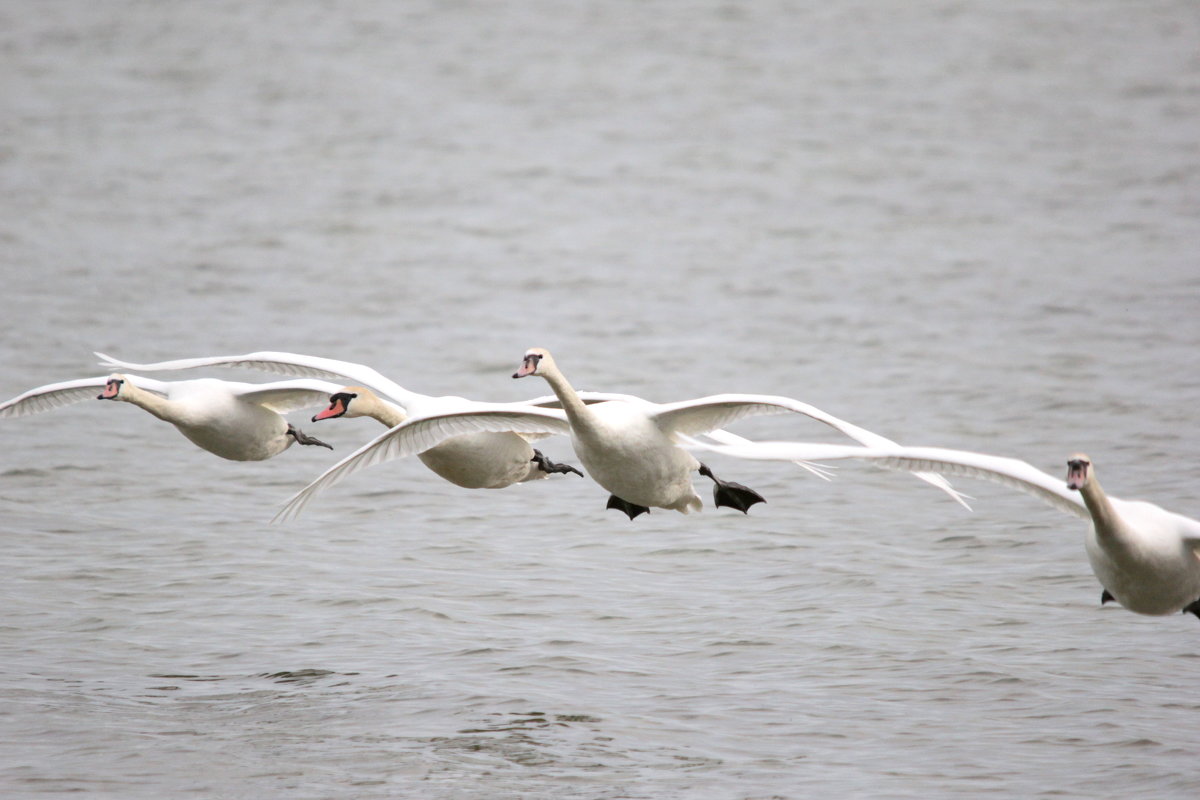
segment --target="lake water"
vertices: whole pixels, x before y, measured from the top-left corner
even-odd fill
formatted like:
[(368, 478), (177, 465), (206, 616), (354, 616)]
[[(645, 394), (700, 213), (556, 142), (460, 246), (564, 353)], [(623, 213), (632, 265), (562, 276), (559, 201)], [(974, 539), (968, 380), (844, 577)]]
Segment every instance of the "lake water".
[[(1200, 369), (1200, 14), (1192, 2), (628, 3), (163, 3), (54, 0), (0, 6), (0, 398), (57, 380), (100, 374), (92, 350), (140, 361), (275, 348), (367, 363), (416, 391), (508, 401), (545, 393), (544, 382), (508, 378), (526, 347), (548, 346), (577, 387), (673, 400), (732, 390), (790, 395), (903, 442), (1016, 455), (1056, 475), (1084, 449), (1110, 492), (1200, 514), (1195, 438)], [(458, 490), (411, 459), (374, 468), (323, 494), (295, 524), (268, 526), (279, 503), (379, 429), (370, 419), (304, 425), (338, 449), (294, 448), (267, 463), (222, 462), (133, 406), (89, 402), (0, 425), (0, 794), (21, 797), (740, 799), (831, 797), (1195, 798), (1200, 792), (1200, 626), (1193, 616), (1149, 618), (1100, 604), (1076, 519), (999, 486), (957, 480), (976, 500), (971, 515), (912, 477), (845, 463), (826, 484), (789, 465), (710, 459), (717, 472), (767, 496), (747, 517), (725, 509), (624, 519), (595, 484), (570, 475), (499, 491)], [(733, 427), (748, 437), (840, 440), (803, 418), (769, 417)], [(573, 460), (567, 441), (547, 442), (551, 458)]]

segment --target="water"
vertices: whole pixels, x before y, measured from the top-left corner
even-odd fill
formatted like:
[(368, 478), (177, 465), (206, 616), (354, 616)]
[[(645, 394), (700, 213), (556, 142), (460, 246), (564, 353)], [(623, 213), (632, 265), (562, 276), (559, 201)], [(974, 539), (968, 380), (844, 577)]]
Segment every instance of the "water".
[[(0, 7), (0, 269), (0, 395), (99, 371), (92, 349), (137, 361), (278, 348), (365, 362), (418, 391), (503, 400), (544, 393), (541, 382), (508, 379), (527, 346), (548, 346), (577, 386), (671, 400), (730, 390), (790, 394), (901, 441), (1012, 454), (1057, 474), (1072, 451), (1087, 450), (1110, 491), (1200, 514), (1193, 441), (1198, 376), (1200, 21), (1192, 4), (918, 2), (905, 4), (534, 3), (162, 4), (62, 1)], [(369, 419), (306, 426), (338, 449), (294, 448), (268, 463), (221, 462), (132, 406), (92, 403), (3, 424), (0, 784), (6, 797), (570, 798), (973, 797), (1194, 797), (1200, 791), (1196, 619), (1142, 617), (1099, 603), (1077, 520), (997, 486), (960, 481), (978, 509), (970, 515), (915, 479), (847, 464), (828, 485), (783, 465), (721, 461), (718, 472), (768, 496), (747, 518), (727, 510), (623, 519), (594, 484), (571, 476), (496, 492), (457, 490), (411, 460), (356, 474), (283, 529), (265, 524), (281, 501), (377, 430)], [(754, 437), (838, 439), (816, 424), (780, 416), (737, 425)], [(547, 454), (571, 461), (569, 444), (555, 441)]]

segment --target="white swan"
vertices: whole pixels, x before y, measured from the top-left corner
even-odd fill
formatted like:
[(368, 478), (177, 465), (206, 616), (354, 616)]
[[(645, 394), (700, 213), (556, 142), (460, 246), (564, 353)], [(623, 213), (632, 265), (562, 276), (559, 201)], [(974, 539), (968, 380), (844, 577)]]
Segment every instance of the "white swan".
[[(620, 509), (633, 518), (655, 506), (687, 513), (703, 506), (690, 481), (694, 470), (714, 481), (714, 505), (734, 507), (744, 512), (764, 498), (749, 488), (723, 481), (676, 443), (698, 434), (717, 431), (724, 425), (747, 416), (796, 412), (812, 417), (865, 444), (895, 444), (888, 439), (837, 418), (807, 404), (784, 397), (747, 394), (722, 394), (669, 404), (658, 404), (627, 396), (622, 400), (587, 405), (562, 374), (548, 350), (534, 347), (526, 352), (514, 378), (536, 375), (545, 379), (563, 406), (577, 455), (593, 479), (612, 493), (607, 507)], [(939, 475), (918, 475), (962, 502), (961, 496)], [(742, 439), (720, 431), (725, 441)]]
[[(504, 488), (515, 483), (548, 477), (552, 473), (584, 474), (570, 465), (556, 464), (530, 445), (526, 437), (537, 438), (532, 434), (486, 431), (455, 436), (417, 454), (418, 458), (431, 470), (449, 482), (464, 488)], [(341, 417), (369, 416), (391, 429), (409, 418), (402, 408), (379, 397), (367, 387), (348, 386), (331, 395), (329, 407), (313, 416), (313, 421)]]
[[(725, 441), (745, 442), (739, 437), (715, 430), (722, 425), (753, 414), (801, 413), (825, 423), (861, 442), (891, 444), (890, 440), (843, 421), (809, 405), (788, 398), (762, 395), (719, 395), (671, 404), (657, 404), (629, 395), (577, 394), (558, 376), (555, 402), (567, 409), (545, 408), (527, 404), (485, 404), (459, 400), (457, 408), (411, 417), (336, 464), (291, 498), (274, 518), (276, 522), (296, 516), (315, 495), (349, 475), (368, 466), (428, 449), (446, 438), (468, 432), (506, 430), (569, 434), (582, 458), (580, 441), (598, 439), (595, 462), (606, 474), (617, 473), (612, 485), (600, 484), (615, 494), (608, 506), (621, 509), (632, 518), (648, 506), (640, 500), (686, 512), (698, 508), (700, 501), (691, 487), (690, 472), (702, 466), (690, 455), (674, 446), (672, 438), (711, 431)], [(744, 487), (718, 482), (715, 492), (722, 500), (749, 506), (756, 494)], [(614, 429), (608, 439), (603, 433), (576, 435), (574, 417), (587, 421), (598, 417)], [(545, 351), (532, 351), (544, 376), (553, 365)], [(928, 475), (923, 478), (961, 500), (940, 475)], [(634, 499), (622, 498), (616, 491), (627, 491)]]
[[(204, 367), (243, 367), (290, 375), (355, 381), (362, 386), (338, 387), (327, 396), (329, 408), (313, 417), (313, 421), (338, 417), (369, 416), (392, 428), (411, 417), (434, 415), (445, 411), (460, 410), (471, 401), (456, 397), (433, 397), (408, 390), (369, 367), (356, 363), (286, 352), (264, 351), (237, 356), (215, 356), (141, 364), (123, 362), (98, 352), (103, 366), (139, 371), (177, 370)], [(503, 488), (516, 483), (545, 477), (555, 473), (581, 473), (572, 466), (554, 463), (528, 442), (551, 434), (545, 429), (529, 429), (522, 432), (499, 430), (467, 433), (439, 443), (416, 453), (423, 463), (442, 478), (463, 488)], [(523, 404), (508, 404), (515, 408), (523, 408)], [(538, 402), (546, 402), (551, 398), (540, 398)]]
[(1020, 460), (951, 449), (916, 447), (861, 447), (787, 442), (761, 442), (727, 446), (696, 445), (728, 455), (749, 459), (790, 461), (797, 459), (863, 459), (893, 469), (928, 470), (996, 481), (1032, 494), (1061, 509), (1092, 522), (1085, 539), (1085, 548), (1093, 571), (1103, 588), (1101, 603), (1114, 599), (1127, 609), (1141, 614), (1161, 615), (1184, 611), (1200, 616), (1200, 521), (1168, 511), (1150, 502), (1124, 500), (1107, 495), (1098, 482), (1090, 459), (1082, 454), (1070, 457), (1065, 483)]
[(169, 382), (116, 373), (106, 377), (87, 378), (45, 385), (28, 391), (0, 405), (0, 418), (25, 416), (80, 402), (90, 397), (129, 402), (172, 424), (187, 438), (199, 447), (223, 458), (239, 461), (265, 460), (277, 455), (295, 442), (332, 449), (330, 445), (304, 434), (280, 415), (291, 411), (322, 404), (339, 385), (323, 381), (304, 379), (261, 384), (238, 383), (209, 379)]

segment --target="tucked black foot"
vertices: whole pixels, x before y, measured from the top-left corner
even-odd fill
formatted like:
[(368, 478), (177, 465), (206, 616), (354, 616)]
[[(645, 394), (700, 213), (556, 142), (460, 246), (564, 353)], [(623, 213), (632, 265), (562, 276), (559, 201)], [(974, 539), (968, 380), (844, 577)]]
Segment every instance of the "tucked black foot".
[(1200, 598), (1182, 609), (1182, 613), (1191, 613), (1200, 618)]
[(1115, 601), (1115, 599), (1111, 593), (1107, 589), (1103, 589), (1101, 597), (1101, 604), (1103, 605), (1111, 601)]
[(293, 436), (297, 443), (301, 445), (315, 445), (324, 447), (333, 450), (332, 446), (320, 440), (305, 434), (293, 425), (289, 423), (288, 427), (287, 434)]
[(560, 473), (573, 473), (583, 477), (583, 473), (575, 467), (565, 464), (559, 464), (550, 460), (546, 457), (538, 450), (534, 449), (534, 455), (531, 461), (537, 465), (540, 470), (549, 474)]
[(757, 503), (766, 502), (764, 498), (756, 491), (738, 483), (724, 481), (716, 477), (706, 465), (701, 464), (699, 471), (701, 475), (708, 477), (714, 481), (714, 502), (717, 507), (726, 506), (747, 513), (750, 507)]
[(627, 514), (630, 520), (632, 520), (642, 513), (649, 513), (650, 508), (631, 503), (620, 498), (615, 495), (611, 495), (606, 506), (607, 509), (617, 509)]

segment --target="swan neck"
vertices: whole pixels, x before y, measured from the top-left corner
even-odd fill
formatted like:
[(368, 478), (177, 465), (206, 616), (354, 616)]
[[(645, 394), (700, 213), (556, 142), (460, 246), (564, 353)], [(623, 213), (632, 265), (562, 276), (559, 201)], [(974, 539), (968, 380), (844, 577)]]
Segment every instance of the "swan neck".
[(370, 409), (368, 415), (387, 427), (394, 427), (404, 422), (408, 417), (404, 410), (396, 405), (377, 400)]
[(1091, 516), (1099, 540), (1115, 540), (1119, 527), (1117, 523), (1119, 519), (1108, 497), (1094, 476), (1081, 488), (1080, 492)]
[(156, 417), (165, 421), (174, 423), (178, 417), (173, 406), (169, 400), (153, 392), (145, 391), (131, 382), (126, 380), (122, 390), (117, 399), (133, 404), (147, 411)]
[(543, 368), (539, 373), (547, 382), (556, 396), (562, 404), (569, 421), (576, 423), (586, 418), (588, 414), (586, 405), (582, 400), (563, 374), (552, 364), (549, 369)]

